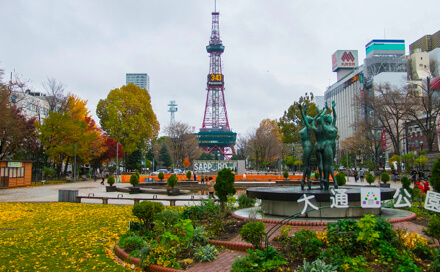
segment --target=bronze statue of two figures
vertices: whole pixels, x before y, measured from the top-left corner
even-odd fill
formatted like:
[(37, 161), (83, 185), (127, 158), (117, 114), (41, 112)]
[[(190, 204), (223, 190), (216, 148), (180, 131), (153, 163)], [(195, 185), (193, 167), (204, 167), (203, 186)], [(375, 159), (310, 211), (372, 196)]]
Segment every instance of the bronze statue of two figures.
[(301, 189), (304, 190), (305, 180), (307, 179), (309, 191), (311, 188), (311, 171), (310, 160), (312, 152), (312, 145), (310, 139), (313, 130), (316, 139), (315, 150), (318, 163), (318, 170), (320, 174), (320, 187), (321, 189), (329, 190), (329, 180), (331, 175), (334, 182), (334, 186), (337, 190), (338, 186), (334, 175), (333, 164), (336, 146), (336, 140), (338, 132), (337, 128), (335, 126), (336, 120), (335, 103), (333, 100), (332, 105), (332, 111), (333, 117), (329, 114), (325, 114), (328, 108), (327, 102), (322, 112), (318, 110), (318, 114), (314, 117), (307, 116), (307, 105), (299, 105), (300, 110), (304, 127), (300, 132), (300, 136), (303, 148), (303, 176), (301, 182)]

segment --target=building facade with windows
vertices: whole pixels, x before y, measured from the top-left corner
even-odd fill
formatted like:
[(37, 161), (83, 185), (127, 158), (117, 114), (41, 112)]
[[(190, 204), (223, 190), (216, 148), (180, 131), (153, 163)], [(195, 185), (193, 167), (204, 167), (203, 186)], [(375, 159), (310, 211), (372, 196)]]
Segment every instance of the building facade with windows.
[(133, 83), (139, 87), (147, 90), (150, 91), (150, 78), (147, 73), (127, 73), (126, 76), (126, 84)]

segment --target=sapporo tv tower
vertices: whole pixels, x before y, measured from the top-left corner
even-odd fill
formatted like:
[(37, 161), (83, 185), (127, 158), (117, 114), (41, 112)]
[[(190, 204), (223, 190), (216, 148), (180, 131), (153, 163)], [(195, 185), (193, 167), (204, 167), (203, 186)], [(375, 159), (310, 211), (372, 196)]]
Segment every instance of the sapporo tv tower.
[(215, 159), (224, 160), (230, 160), (231, 156), (235, 154), (235, 146), (237, 133), (232, 132), (229, 125), (224, 93), (224, 77), (221, 66), (221, 55), (224, 51), (224, 47), (220, 38), (219, 23), (219, 12), (212, 12), (212, 29), (209, 44), (206, 48), (210, 56), (210, 64), (209, 73), (207, 79), (207, 93), (206, 102), (202, 127), (198, 133), (199, 145), (205, 152), (211, 154)]

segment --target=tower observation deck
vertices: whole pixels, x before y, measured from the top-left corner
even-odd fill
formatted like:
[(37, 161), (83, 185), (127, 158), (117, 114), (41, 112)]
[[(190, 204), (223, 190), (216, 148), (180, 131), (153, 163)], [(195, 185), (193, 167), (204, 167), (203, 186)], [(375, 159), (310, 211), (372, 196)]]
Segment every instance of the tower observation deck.
[(202, 127), (198, 134), (199, 146), (206, 152), (216, 157), (221, 160), (229, 160), (231, 156), (235, 154), (235, 146), (237, 133), (232, 132), (229, 125), (224, 94), (224, 77), (221, 66), (221, 55), (225, 49), (220, 38), (219, 19), (219, 12), (212, 12), (212, 29), (209, 44), (206, 49), (210, 56), (210, 64), (209, 73), (207, 79), (207, 93), (206, 102)]

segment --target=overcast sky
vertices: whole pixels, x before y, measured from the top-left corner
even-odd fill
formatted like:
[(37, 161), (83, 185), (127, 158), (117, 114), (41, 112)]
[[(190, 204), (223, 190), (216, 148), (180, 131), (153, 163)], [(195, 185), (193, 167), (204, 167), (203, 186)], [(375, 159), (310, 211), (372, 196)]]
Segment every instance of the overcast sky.
[[(214, 0), (118, 0), (77, 0), (73, 1), (55, 0), (51, 1), (35, 0), (0, 0), (0, 69), (4, 69), (7, 79), (12, 71), (28, 81), (32, 91), (43, 91), (42, 83), (50, 77), (65, 84), (66, 90), (88, 101), (88, 107), (96, 122), (96, 105), (100, 99), (105, 99), (110, 90), (125, 85), (125, 73), (148, 73), (151, 80), (149, 92), (152, 98), (152, 105), (160, 123), (162, 132), (171, 120), (167, 105), (171, 99), (176, 101), (178, 108), (175, 119), (199, 130), (202, 124), (206, 97), (206, 81), (209, 70), (209, 54), (205, 51), (210, 37)], [(225, 49), (222, 58), (222, 66), (225, 79), (225, 96), (230, 126), (233, 131), (243, 134), (257, 127), (264, 118), (279, 119), (292, 103), (307, 92), (322, 96), (328, 86), (336, 81), (336, 74), (331, 71), (331, 55), (337, 50), (358, 50), (361, 64), (365, 56), (365, 44), (374, 39), (405, 39), (407, 54), (409, 44), (426, 34), (432, 34), (440, 30), (439, 1), (435, 0), (405, 1), (401, 0), (339, 1), (247, 0), (217, 0), (217, 9), (220, 13), (220, 33)]]

